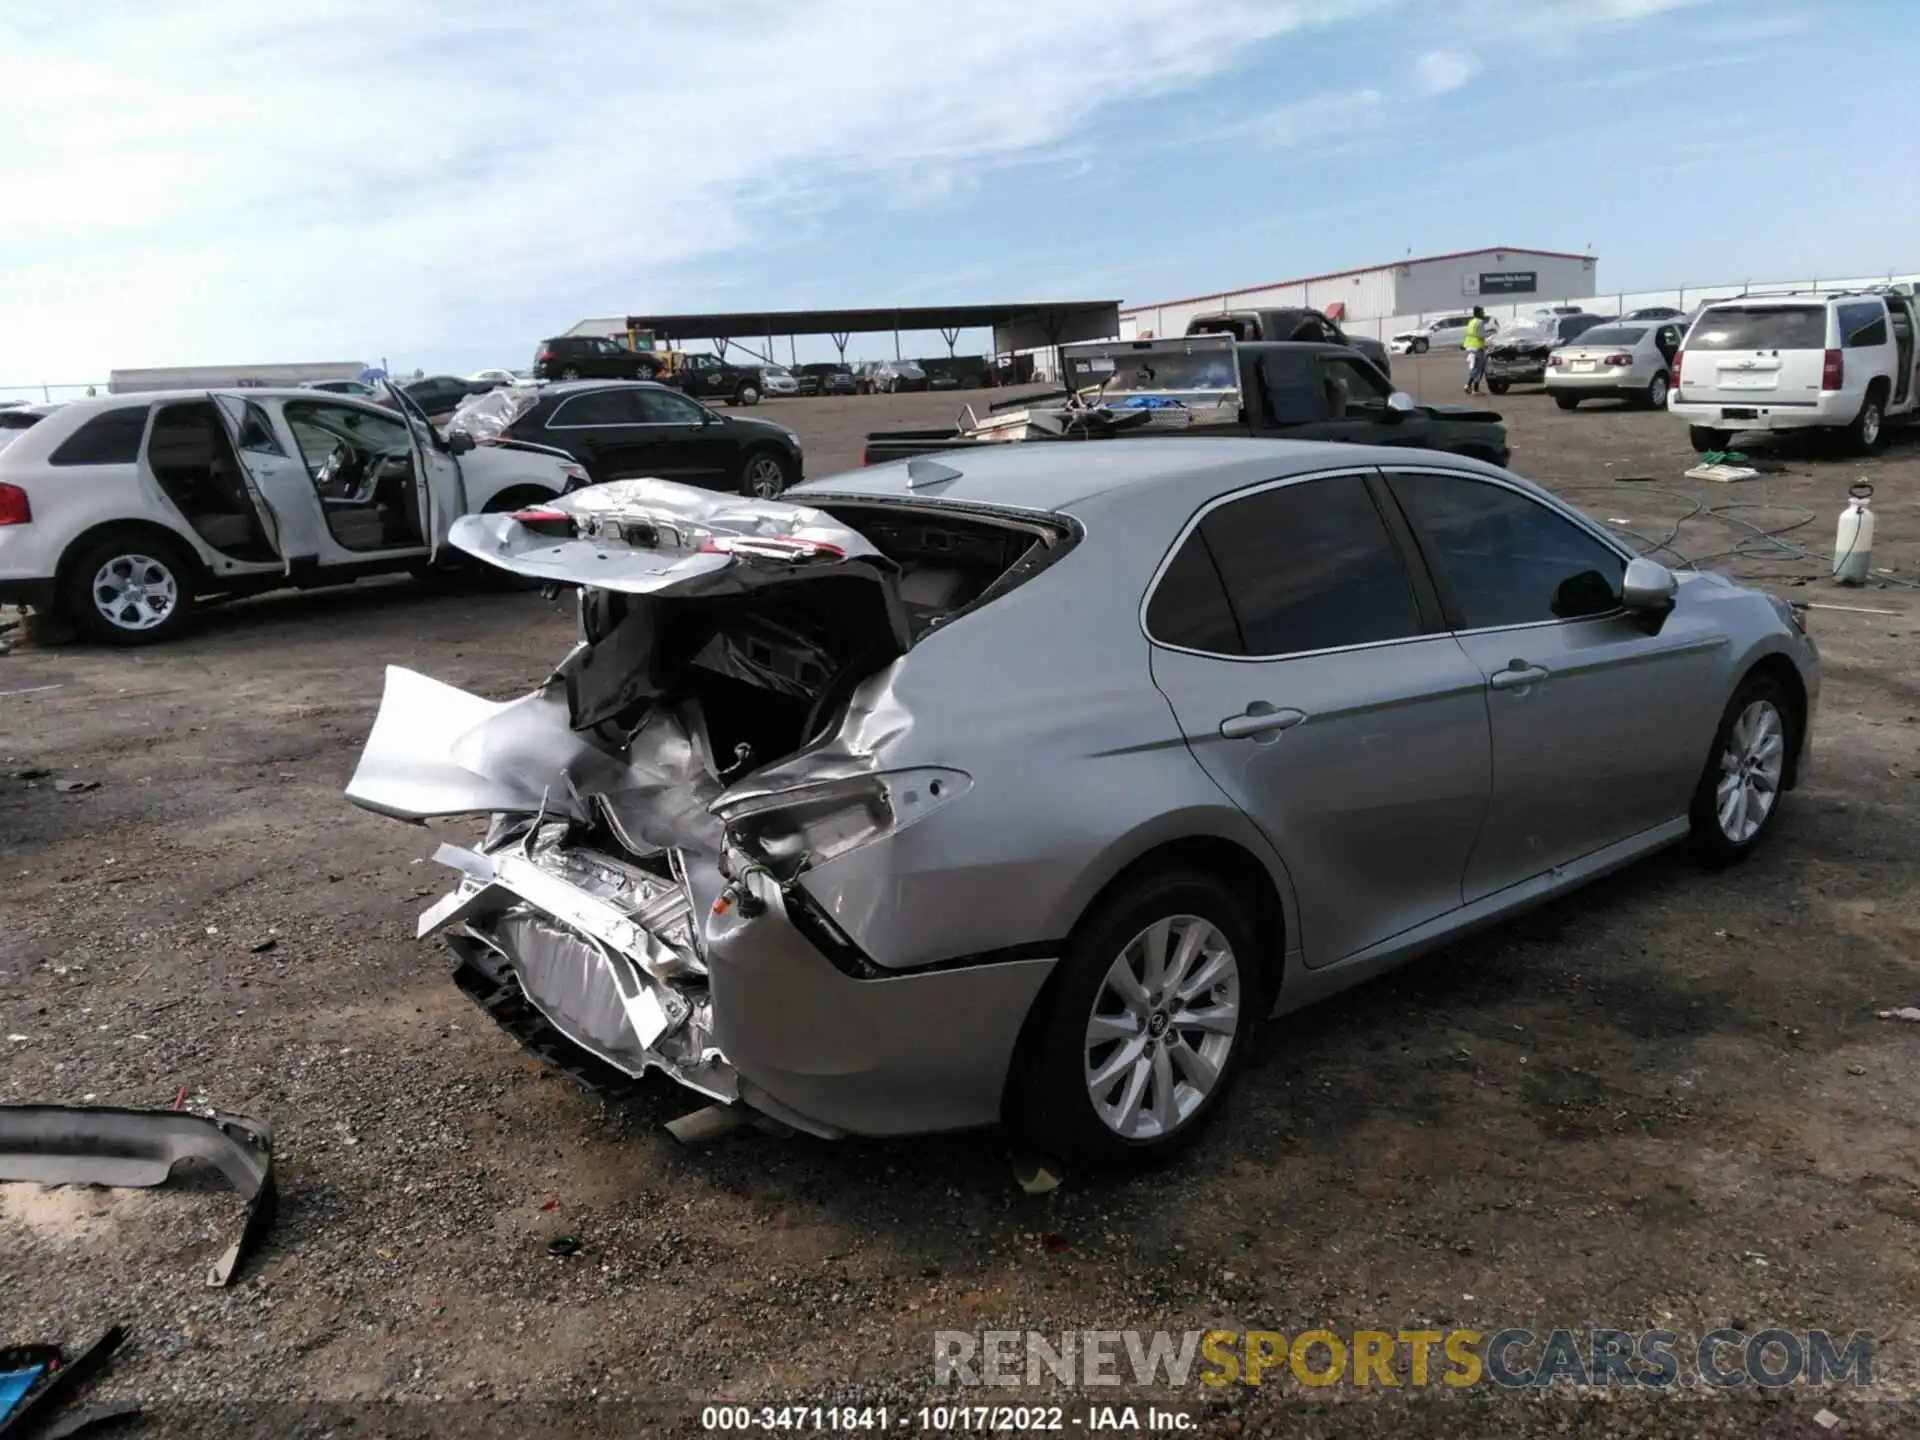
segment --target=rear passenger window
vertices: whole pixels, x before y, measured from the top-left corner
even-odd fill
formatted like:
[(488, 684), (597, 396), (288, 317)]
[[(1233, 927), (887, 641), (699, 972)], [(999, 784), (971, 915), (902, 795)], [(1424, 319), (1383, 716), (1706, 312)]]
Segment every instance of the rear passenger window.
[(1838, 314), (1844, 347), (1857, 348), (1888, 344), (1888, 328), (1885, 311), (1876, 303), (1841, 304)]
[(132, 464), (137, 460), (148, 417), (148, 406), (110, 410), (94, 416), (49, 455), (49, 463), (55, 465)]
[(1422, 629), (1411, 585), (1400, 556), (1362, 480), (1354, 475), (1285, 484), (1223, 505), (1207, 515), (1198, 528), (1218, 569), (1247, 655), (1268, 657), (1393, 640), (1418, 635)]
[(608, 389), (574, 396), (564, 400), (547, 420), (547, 428), (556, 429), (608, 425), (623, 425), (641, 422), (645, 419), (631, 401), (632, 392), (625, 389)]
[(1214, 654), (1237, 655), (1245, 651), (1220, 575), (1202, 533), (1197, 529), (1190, 532), (1160, 578), (1148, 603), (1145, 619), (1149, 637), (1162, 644)]
[(1549, 508), (1513, 490), (1463, 475), (1404, 473), (1389, 477), (1394, 493), (1414, 525), (1436, 575), (1460, 612), (1461, 629), (1473, 630), (1603, 615), (1619, 608), (1626, 561), (1614, 550)]

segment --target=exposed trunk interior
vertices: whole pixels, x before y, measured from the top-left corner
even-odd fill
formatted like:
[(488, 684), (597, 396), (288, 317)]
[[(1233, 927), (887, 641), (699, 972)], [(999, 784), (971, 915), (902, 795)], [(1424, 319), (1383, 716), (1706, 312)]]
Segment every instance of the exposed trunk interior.
[(148, 445), (148, 466), (162, 490), (209, 546), (239, 561), (269, 562), (277, 558), (248, 490), (228, 433), (212, 403), (202, 401), (164, 405), (156, 413)]
[(900, 568), (890, 586), (851, 573), (789, 579), (710, 598), (661, 598), (585, 589), (581, 604), (585, 646), (563, 668), (573, 724), (617, 743), (659, 708), (673, 709), (703, 729), (706, 753), (716, 777), (728, 782), (789, 755), (832, 730), (856, 686), (902, 653), (894, 609), (904, 613), (912, 640), (1017, 583), (1069, 539), (1066, 530), (990, 516), (894, 505), (828, 502), (816, 506), (867, 538)]

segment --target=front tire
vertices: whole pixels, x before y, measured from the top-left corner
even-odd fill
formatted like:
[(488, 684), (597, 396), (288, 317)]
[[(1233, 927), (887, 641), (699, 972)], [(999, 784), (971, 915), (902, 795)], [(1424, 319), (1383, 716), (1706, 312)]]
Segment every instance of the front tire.
[(734, 399), (735, 403), (742, 406), (754, 406), (759, 403), (761, 396), (758, 387), (751, 383), (743, 383), (736, 392)]
[(1417, 338), (1410, 343), (1410, 352), (1416, 355), (1427, 354), (1430, 349), (1430, 341), (1425, 338)]
[(1742, 861), (1756, 848), (1771, 826), (1785, 782), (1789, 760), (1797, 751), (1799, 741), (1796, 711), (1780, 683), (1766, 674), (1749, 674), (1737, 687), (1723, 715), (1689, 810), (1694, 848), (1707, 864), (1717, 866)]
[(61, 613), (83, 636), (97, 643), (120, 646), (149, 645), (172, 639), (187, 627), (195, 608), (193, 563), (183, 546), (150, 530), (127, 530), (108, 533), (88, 543), (65, 564), (59, 599)]
[(1091, 1167), (1143, 1166), (1165, 1159), (1191, 1143), (1218, 1108), (1242, 1061), (1262, 996), (1254, 925), (1241, 898), (1221, 882), (1196, 871), (1170, 870), (1145, 877), (1102, 902), (1075, 930), (1051, 982), (1047, 1013), (1018, 1058), (1006, 1108), (1009, 1123), (1044, 1153)]
[(1728, 450), (1734, 432), (1724, 430), (1699, 426), (1689, 426), (1689, 439), (1693, 450), (1697, 453), (1705, 453)]
[(1496, 395), (1504, 395), (1510, 392), (1512, 381), (1505, 379), (1490, 379), (1486, 382), (1489, 391)]

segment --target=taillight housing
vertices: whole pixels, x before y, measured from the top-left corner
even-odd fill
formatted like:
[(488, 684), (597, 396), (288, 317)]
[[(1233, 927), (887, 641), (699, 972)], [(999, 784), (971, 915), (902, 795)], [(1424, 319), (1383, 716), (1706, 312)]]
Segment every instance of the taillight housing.
[(32, 514), (30, 500), (26, 491), (16, 485), (0, 483), (0, 526), (21, 525), (32, 523)]
[(1616, 353), (1604, 357), (1602, 364), (1609, 366), (1628, 366), (1632, 364), (1632, 355), (1625, 353)]
[(760, 870), (783, 885), (808, 869), (905, 828), (968, 791), (972, 778), (963, 772), (939, 767), (922, 767), (767, 791), (725, 794), (708, 808), (726, 827), (721, 868), (730, 880), (743, 881), (750, 870)]
[(1826, 349), (1823, 355), (1823, 361), (1821, 387), (1822, 391), (1837, 391), (1844, 388), (1844, 369), (1843, 352), (1839, 349)]
[(1557, 368), (1561, 367), (1563, 363), (1562, 358), (1558, 353), (1550, 353), (1546, 361), (1547, 368)]
[(546, 506), (534, 506), (511, 512), (509, 518), (537, 534), (555, 538), (573, 538), (577, 533), (577, 525), (574, 517), (566, 512)]
[(1670, 389), (1677, 391), (1681, 386), (1684, 351), (1676, 351), (1670, 366)]
[(536, 364), (542, 364), (551, 363), (555, 358), (554, 353), (549, 349), (543, 349), (536, 355)]
[(866, 467), (871, 464), (870, 451), (868, 447), (863, 446), (861, 451), (860, 462), (861, 467)]

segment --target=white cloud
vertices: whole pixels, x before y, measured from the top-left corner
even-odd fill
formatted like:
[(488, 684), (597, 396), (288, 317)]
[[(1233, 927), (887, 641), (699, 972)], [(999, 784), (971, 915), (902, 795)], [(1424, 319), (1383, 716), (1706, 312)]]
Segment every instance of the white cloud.
[(947, 6), (843, 0), (739, 0), (725, 7), (643, 7), (607, 0), (543, 6), (484, 0), (453, 8), (323, 0), (295, 9), (185, 0), (78, 11), (8, 1), (0, 27), (0, 381), (97, 379), (109, 366), (217, 360), (376, 358), (495, 338), (519, 348), (579, 315), (701, 299), (665, 290), (674, 268), (746, 248), (860, 187), (899, 180), (901, 203), (939, 204), (985, 166), (1021, 162), (1071, 144), (1101, 108), (1179, 92), (1219, 74), (1274, 37), (1374, 9), (1380, 0), (1142, 0), (1123, 25), (1089, 23), (1084, 6), (1028, 0), (977, 0), (958, 25)]
[(1448, 50), (1434, 50), (1421, 55), (1415, 65), (1415, 84), (1420, 93), (1430, 96), (1436, 96), (1461, 88), (1476, 74), (1479, 68), (1476, 58), (1471, 54)]

